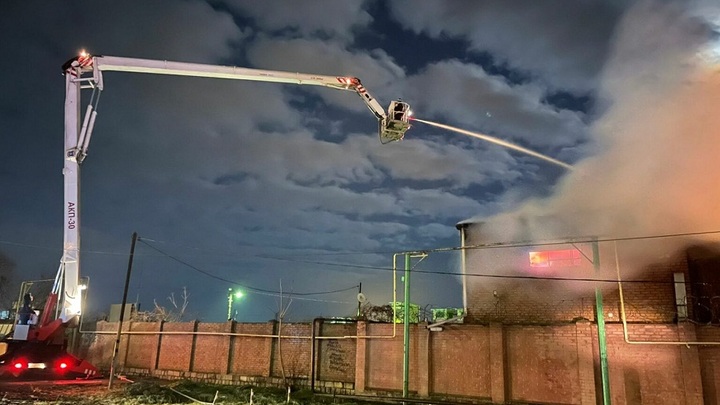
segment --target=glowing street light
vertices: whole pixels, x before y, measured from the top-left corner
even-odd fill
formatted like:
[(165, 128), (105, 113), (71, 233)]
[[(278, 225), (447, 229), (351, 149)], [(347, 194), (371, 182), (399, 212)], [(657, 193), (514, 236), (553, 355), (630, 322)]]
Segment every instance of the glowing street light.
[(240, 290), (235, 291), (233, 288), (228, 288), (228, 310), (227, 317), (228, 321), (233, 320), (232, 313), (233, 300), (242, 298), (245, 294)]

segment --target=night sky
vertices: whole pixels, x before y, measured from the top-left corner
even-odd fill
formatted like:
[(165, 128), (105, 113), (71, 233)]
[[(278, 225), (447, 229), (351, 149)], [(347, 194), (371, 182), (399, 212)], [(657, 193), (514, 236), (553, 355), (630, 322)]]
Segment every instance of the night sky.
[[(128, 297), (145, 309), (169, 305), (168, 296), (189, 292), (187, 318), (218, 323), (226, 318), (228, 287), (247, 292), (236, 308), (238, 321), (273, 320), (280, 307), (279, 290), (293, 296), (286, 320), (354, 315), (359, 284), (372, 305), (391, 302), (393, 253), (460, 245), (455, 223), (466, 220), (496, 223), (488, 238), (497, 242), (517, 240), (512, 223), (528, 216), (560, 217), (564, 233), (619, 235), (720, 229), (720, 150), (717, 139), (720, 86), (713, 47), (719, 36), (720, 8), (715, 1), (257, 1), (130, 1), (118, 2), (74, 1), (4, 1), (0, 18), (0, 118), (3, 146), (0, 150), (0, 251), (15, 263), (13, 282), (54, 277), (62, 254), (64, 81), (60, 66), (83, 49), (94, 54), (358, 77), (384, 107), (399, 97), (411, 105), (417, 117), (491, 135), (575, 166), (573, 171), (477, 139), (416, 123), (402, 142), (380, 145), (376, 120), (356, 94), (307, 86), (107, 72), (88, 158), (82, 164), (81, 211), (81, 274), (91, 278), (86, 313), (97, 317), (121, 301), (132, 232), (140, 234)], [(418, 265), (412, 280), (412, 301), (426, 308), (462, 307), (459, 273), (458, 252), (432, 254)]]

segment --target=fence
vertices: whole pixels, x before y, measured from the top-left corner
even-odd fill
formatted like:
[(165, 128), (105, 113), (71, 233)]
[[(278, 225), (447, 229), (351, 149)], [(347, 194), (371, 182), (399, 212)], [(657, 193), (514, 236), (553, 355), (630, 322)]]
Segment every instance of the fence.
[[(215, 383), (292, 386), (342, 394), (401, 395), (403, 383), (403, 343), (402, 328), (393, 336), (393, 324), (364, 322), (337, 324), (317, 320), (313, 323), (283, 325), (280, 339), (277, 324), (199, 323), (128, 323), (122, 336), (118, 359), (121, 372), (133, 375), (148, 375), (171, 379), (192, 379)], [(423, 324), (411, 325), (409, 387), (412, 396), (426, 398), (470, 399), (495, 403), (520, 402), (563, 404), (595, 404), (600, 389), (598, 376), (597, 330), (593, 322), (581, 321), (559, 325), (444, 324), (441, 331), (432, 332)], [(612, 397), (645, 404), (674, 403), (683, 404), (717, 403), (720, 386), (720, 346), (649, 345), (635, 346), (625, 343), (622, 324), (608, 323), (607, 334)], [(720, 341), (720, 328), (683, 323), (679, 324), (630, 324), (632, 336), (647, 339), (686, 339)], [(109, 369), (115, 334), (96, 334), (86, 353), (89, 360), (104, 369)], [(113, 333), (118, 324), (101, 322), (98, 329)], [(162, 334), (184, 332), (197, 334)]]

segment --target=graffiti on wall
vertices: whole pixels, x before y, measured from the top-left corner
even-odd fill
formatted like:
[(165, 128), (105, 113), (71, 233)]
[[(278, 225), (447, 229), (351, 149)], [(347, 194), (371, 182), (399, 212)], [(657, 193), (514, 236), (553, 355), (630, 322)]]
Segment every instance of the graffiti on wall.
[(338, 340), (329, 340), (326, 345), (328, 370), (334, 372), (345, 374), (350, 372), (353, 365), (349, 362), (347, 353)]

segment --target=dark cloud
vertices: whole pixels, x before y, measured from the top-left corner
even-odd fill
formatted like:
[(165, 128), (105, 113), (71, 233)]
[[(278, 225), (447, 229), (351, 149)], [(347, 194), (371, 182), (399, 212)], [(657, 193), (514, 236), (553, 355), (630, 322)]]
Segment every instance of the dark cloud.
[(506, 139), (522, 140), (527, 144), (545, 149), (561, 146), (573, 146), (586, 137), (586, 125), (583, 121), (583, 114), (568, 110), (560, 110), (542, 102), (545, 93), (542, 88), (536, 85), (512, 85), (499, 76), (490, 76), (481, 67), (452, 60), (432, 64), (416, 75), (408, 78), (408, 85), (413, 99), (417, 99), (416, 110), (418, 117), (423, 118), (427, 115), (442, 117), (485, 133), (500, 134)]
[[(659, 207), (662, 194), (639, 185), (661, 185), (671, 193), (712, 187), (715, 177), (675, 178), (657, 159), (672, 161), (674, 170), (690, 174), (703, 169), (716, 151), (705, 129), (715, 126), (709, 107), (715, 103), (712, 79), (702, 75), (706, 89), (687, 77), (681, 64), (668, 69), (665, 60), (684, 61), (709, 23), (697, 26), (676, 7), (665, 8), (651, 2), (632, 9), (618, 24), (624, 5), (551, 2), (540, 6), (498, 2), (392, 2), (391, 24), (409, 29), (405, 46), (384, 47), (357, 40), (356, 33), (379, 25), (365, 2), (304, 2), (303, 8), (282, 2), (215, 2), (191, 1), (127, 2), (119, 6), (80, 1), (68, 3), (23, 2), (6, 5), (0, 18), (2, 86), (0, 109), (4, 146), (0, 155), (0, 179), (10, 192), (0, 193), (0, 246), (17, 264), (22, 277), (53, 276), (61, 253), (62, 149), (63, 80), (59, 66), (83, 47), (100, 54), (228, 65), (242, 63), (256, 68), (359, 77), (383, 106), (399, 96), (411, 103), (419, 117), (486, 132), (574, 163), (601, 146), (607, 158), (586, 159), (571, 176), (557, 183), (563, 173), (541, 161), (461, 135), (448, 133), (415, 123), (404, 141), (383, 146), (377, 140), (375, 117), (353, 92), (265, 83), (107, 73), (89, 157), (83, 164), (83, 273), (94, 279), (92, 305), (99, 313), (117, 298), (113, 293), (122, 283), (130, 234), (135, 231), (184, 264), (145, 245), (139, 253), (136, 295), (146, 303), (189, 285), (199, 317), (209, 320), (224, 318), (224, 292), (233, 282), (277, 290), (279, 280), (295, 291), (323, 290), (362, 284), (375, 304), (389, 302), (391, 252), (457, 244), (454, 223), (477, 214), (486, 217), (521, 206), (534, 197), (560, 189), (552, 204), (595, 207), (619, 203), (628, 217), (634, 204), (649, 200)], [(460, 305), (456, 278), (418, 278), (417, 301), (433, 305)], [(456, 56), (425, 55), (413, 45), (445, 36), (468, 39), (468, 48)], [(345, 304), (294, 306), (297, 318), (353, 313), (353, 292), (341, 297), (325, 297)], [(276, 296), (256, 296), (252, 321), (273, 317)], [(472, 61), (478, 51), (488, 52), (508, 68), (489, 71)], [(571, 105), (586, 96), (592, 102), (601, 95), (599, 112)], [(683, 144), (665, 129), (681, 127), (696, 138)], [(417, 52), (414, 66), (400, 66), (398, 50)], [(559, 89), (567, 90), (568, 105), (547, 102)], [(446, 255), (433, 269), (450, 270), (457, 263)], [(684, 200), (699, 211), (717, 209), (710, 203)], [(526, 71), (526, 81), (511, 80), (503, 71)], [(651, 44), (637, 38), (664, 27)], [(688, 163), (677, 152), (703, 157)], [(649, 214), (633, 219), (642, 224), (654, 218)], [(703, 101), (697, 109), (686, 109), (692, 100)], [(679, 216), (687, 225), (701, 221)], [(677, 203), (661, 213), (681, 210)]]
[(301, 3), (289, 4), (284, 2), (241, 0), (228, 0), (221, 2), (230, 8), (254, 19), (256, 23), (261, 29), (286, 35), (303, 37), (310, 36), (319, 36), (326, 40), (330, 39), (346, 41), (352, 41), (353, 35), (353, 27), (369, 25), (373, 18), (366, 10), (367, 1), (339, 2), (331, 0), (306, 0)]
[(393, 16), (405, 26), (419, 33), (424, 33), (434, 38), (446, 36), (466, 38), (470, 41), (472, 50), (488, 52), (510, 67), (524, 71), (553, 87), (579, 91), (586, 91), (595, 88), (596, 77), (602, 68), (614, 27), (623, 11), (622, 2), (577, 2), (555, 1), (532, 2), (500, 0), (494, 1), (452, 1), (433, 0), (424, 2), (396, 1), (390, 3)]
[[(134, 0), (125, 2), (124, 7), (112, 7), (92, 1), (76, 1), (66, 4), (32, 1), (5, 5), (2, 18), (3, 22), (4, 48), (20, 57), (18, 51), (27, 56), (27, 52), (38, 52), (44, 56), (62, 59), (55, 65), (58, 73), (62, 63), (84, 48), (91, 52), (114, 54), (119, 56), (188, 61), (193, 62), (212, 62), (232, 57), (232, 45), (242, 40), (243, 36), (242, 30), (234, 24), (230, 14), (214, 10), (206, 2), (183, 0), (179, 1), (161, 0), (150, 3)], [(29, 9), (35, 9), (36, 13), (28, 14)]]

